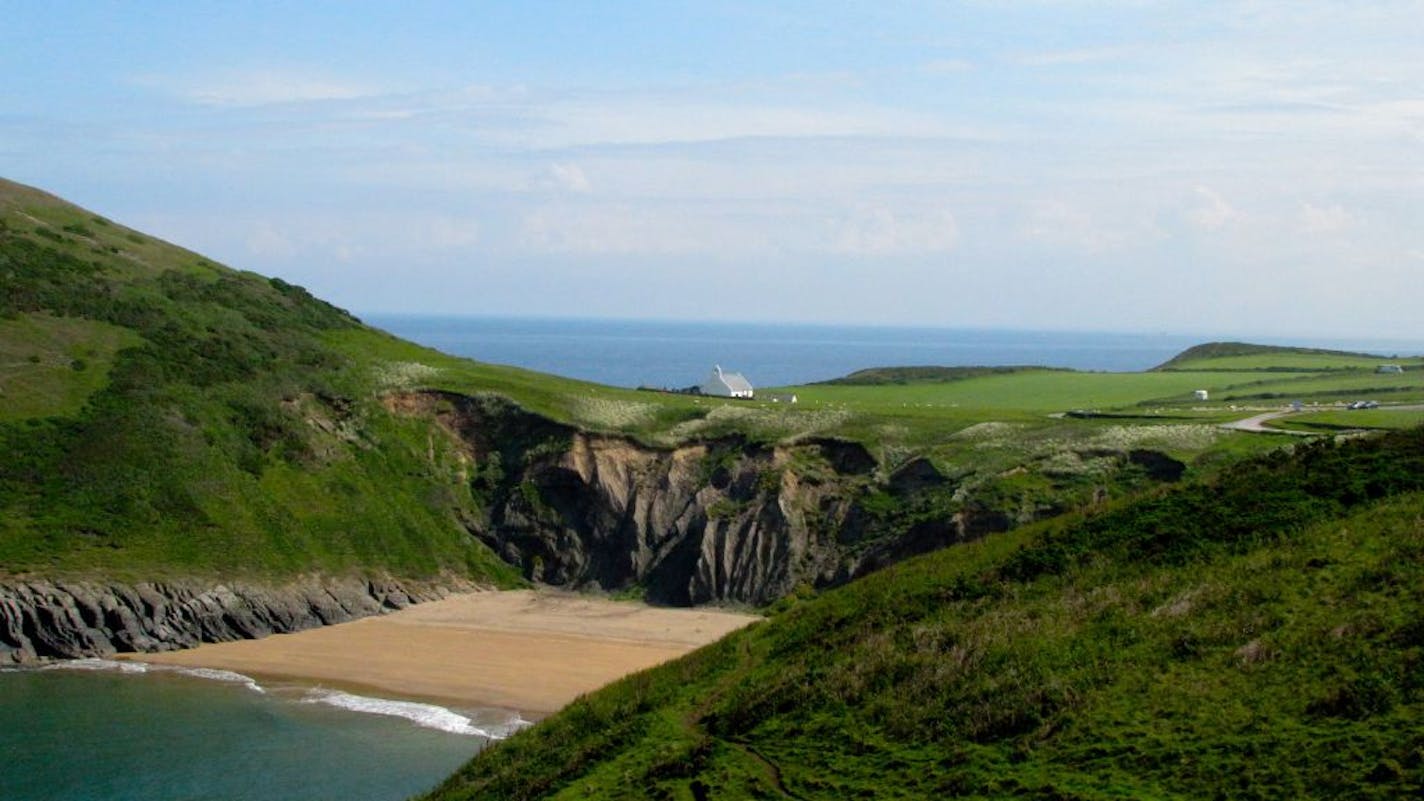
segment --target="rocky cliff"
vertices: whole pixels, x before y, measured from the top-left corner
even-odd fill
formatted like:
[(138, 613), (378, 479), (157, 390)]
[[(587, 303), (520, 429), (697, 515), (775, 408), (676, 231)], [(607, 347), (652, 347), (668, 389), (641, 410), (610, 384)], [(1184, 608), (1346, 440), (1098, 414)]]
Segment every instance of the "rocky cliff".
[[(900, 558), (1009, 526), (1010, 520), (952, 501), (954, 485), (923, 459), (887, 477), (880, 476), (875, 459), (858, 444), (833, 439), (773, 446), (730, 437), (661, 450), (618, 437), (587, 433), (559, 426), (493, 397), (469, 397), (436, 391), (391, 395), (386, 406), (397, 413), (432, 417), (456, 444), (465, 463), (459, 477), (477, 495), (482, 516), (465, 521), (468, 528), (532, 580), (558, 585), (613, 590), (641, 587), (652, 602), (680, 605), (727, 601), (761, 604), (777, 599), (803, 583), (816, 586), (838, 583)], [(898, 518), (873, 510), (863, 502), (875, 493), (892, 495)]]
[(0, 583), (0, 664), (28, 663), (42, 659), (113, 655), (117, 652), (154, 652), (301, 630), (395, 610), (413, 603), (443, 597), (455, 589), (474, 589), (455, 581), (433, 584), (349, 577), (340, 579), (314, 578), (279, 585), (244, 582), (218, 583), (198, 581), (116, 583), (89, 580), (59, 581), (14, 579)]

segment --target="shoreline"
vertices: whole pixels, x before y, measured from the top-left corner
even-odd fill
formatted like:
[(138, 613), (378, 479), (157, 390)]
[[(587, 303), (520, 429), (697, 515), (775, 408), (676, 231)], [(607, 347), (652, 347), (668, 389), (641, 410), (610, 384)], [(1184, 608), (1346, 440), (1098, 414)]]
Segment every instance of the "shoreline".
[(480, 591), (423, 603), (384, 615), (260, 639), (208, 644), (180, 651), (121, 655), (122, 661), (232, 671), (259, 680), (298, 684), (384, 698), (397, 698), (458, 708), (510, 711), (531, 722), (546, 717), (576, 698), (631, 673), (669, 661), (760, 619), (753, 615), (701, 608), (670, 609), (549, 590)]

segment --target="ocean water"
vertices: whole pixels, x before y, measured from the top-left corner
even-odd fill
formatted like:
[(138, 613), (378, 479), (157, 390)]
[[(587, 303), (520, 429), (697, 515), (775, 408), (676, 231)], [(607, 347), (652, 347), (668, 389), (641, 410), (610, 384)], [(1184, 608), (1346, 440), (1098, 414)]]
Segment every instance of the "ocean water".
[[(863, 368), (916, 365), (1038, 365), (1097, 371), (1139, 371), (1158, 365), (1190, 346), (1222, 337), (1174, 334), (1069, 332), (690, 322), (368, 315), (365, 322), (446, 353), (618, 386), (684, 387), (700, 383), (715, 364), (745, 375), (755, 386), (772, 387), (829, 380)], [(1424, 342), (1251, 339), (1262, 343), (1360, 350), (1387, 354), (1424, 352)]]
[(192, 671), (87, 660), (60, 668), (0, 670), (0, 799), (11, 801), (157, 801), (186, 799), (220, 801), (399, 801), (435, 786), (494, 737), (504, 735), (523, 723), (505, 711), (464, 713), (425, 704), (391, 701), (298, 686), (261, 686), (246, 677), (221, 671)]

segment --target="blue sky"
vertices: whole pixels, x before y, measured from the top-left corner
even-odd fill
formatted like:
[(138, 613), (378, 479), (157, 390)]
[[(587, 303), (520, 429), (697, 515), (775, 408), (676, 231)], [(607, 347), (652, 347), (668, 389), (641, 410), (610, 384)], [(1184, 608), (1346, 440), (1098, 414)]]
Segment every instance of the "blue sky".
[(1424, 232), (1424, 2), (1210, 2), (592, 3), (28, 3), (0, 0), (0, 175), (40, 187), (238, 267), (286, 278), (359, 313), (400, 312), (810, 321), (1054, 329), (1419, 339)]

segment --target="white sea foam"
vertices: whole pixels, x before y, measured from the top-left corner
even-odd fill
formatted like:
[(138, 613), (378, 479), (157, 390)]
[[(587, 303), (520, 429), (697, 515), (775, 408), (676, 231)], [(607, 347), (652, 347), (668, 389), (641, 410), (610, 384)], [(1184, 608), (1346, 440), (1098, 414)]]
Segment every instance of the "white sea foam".
[(153, 664), (143, 662), (114, 660), (95, 658), (78, 659), (58, 661), (44, 665), (39, 669), (44, 670), (110, 671), (129, 674), (172, 673), (210, 680), (241, 684), (253, 691), (263, 693), (263, 689), (256, 680), (242, 674), (230, 671), (205, 668), (191, 668)]
[(503, 739), (513, 732), (530, 724), (517, 715), (510, 715), (504, 721), (478, 724), (469, 717), (440, 706), (415, 702), (365, 697), (328, 689), (312, 689), (302, 699), (302, 703), (321, 703), (350, 711), (404, 718), (420, 726), (455, 734), (478, 736), (493, 740)]
[(170, 668), (175, 672), (204, 679), (241, 684), (253, 691), (260, 693), (265, 693), (265, 691), (256, 680), (248, 676), (231, 671), (206, 668), (176, 668)]
[(81, 658), (83, 659), (63, 660), (47, 664), (41, 667), (42, 670), (69, 670), (110, 671), (135, 674), (146, 673), (153, 667), (145, 663), (103, 659), (97, 658)]
[[(532, 724), (516, 714), (495, 710), (486, 710), (476, 714), (478, 720), (439, 705), (360, 696), (334, 690), (317, 688), (308, 690), (298, 700), (302, 703), (327, 705), (354, 712), (403, 718), (419, 726), (454, 734), (482, 737), (491, 740), (501, 740), (513, 733)], [(38, 668), (44, 670), (110, 671), (127, 674), (150, 674), (167, 673), (242, 685), (260, 694), (267, 692), (254, 678), (232, 671), (207, 668), (190, 668), (132, 661), (86, 658), (53, 662)]]

